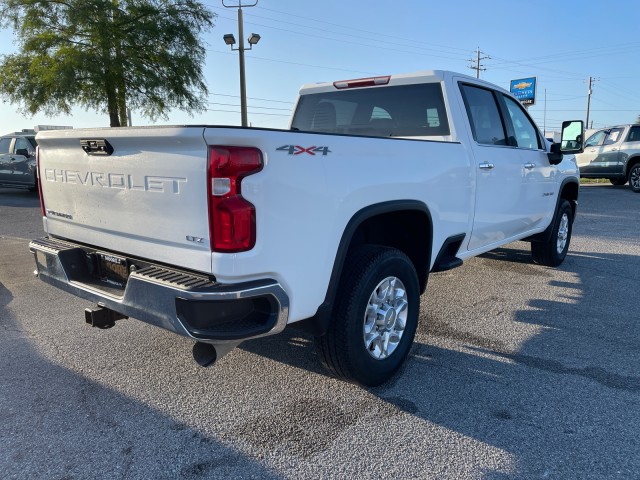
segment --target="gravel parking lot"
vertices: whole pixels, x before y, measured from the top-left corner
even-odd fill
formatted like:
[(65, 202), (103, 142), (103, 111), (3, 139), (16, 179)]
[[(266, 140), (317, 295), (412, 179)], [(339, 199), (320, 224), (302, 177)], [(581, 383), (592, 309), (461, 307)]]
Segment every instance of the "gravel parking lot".
[(541, 478), (564, 479), (640, 478), (640, 318), (637, 299), (640, 283), (640, 196), (626, 187), (591, 185), (582, 187), (570, 253), (560, 269), (532, 265), (528, 245), (520, 242), (468, 261), (456, 270), (432, 275), (422, 302), (421, 322), (412, 353), (402, 373), (386, 386), (367, 390), (332, 379), (320, 367), (310, 338), (291, 329), (276, 337), (245, 343), (208, 370), (197, 366), (192, 359), (190, 341), (133, 320), (120, 321), (115, 328), (104, 331), (84, 326), (83, 309), (92, 305), (55, 289), (33, 277), (33, 260), (28, 251), (28, 240), (43, 235), (37, 194), (0, 188), (0, 468), (2, 479), (177, 478)]

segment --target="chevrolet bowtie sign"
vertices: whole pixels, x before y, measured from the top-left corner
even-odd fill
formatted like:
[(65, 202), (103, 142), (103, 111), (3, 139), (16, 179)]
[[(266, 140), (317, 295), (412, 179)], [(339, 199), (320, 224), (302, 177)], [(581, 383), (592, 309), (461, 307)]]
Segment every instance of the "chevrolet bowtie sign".
[(510, 91), (522, 104), (527, 106), (535, 104), (536, 84), (536, 77), (513, 80), (510, 83)]

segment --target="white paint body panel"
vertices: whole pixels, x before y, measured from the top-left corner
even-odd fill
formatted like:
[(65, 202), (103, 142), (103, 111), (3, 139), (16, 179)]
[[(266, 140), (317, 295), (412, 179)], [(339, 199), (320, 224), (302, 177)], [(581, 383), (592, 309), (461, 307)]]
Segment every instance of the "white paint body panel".
[[(432, 263), (447, 237), (464, 233), (467, 237), (457, 256), (466, 258), (545, 229), (551, 220), (560, 184), (564, 178), (578, 174), (574, 162), (567, 158), (559, 167), (550, 167), (544, 151), (540, 151), (541, 169), (536, 173), (545, 177), (545, 189), (555, 192), (553, 198), (538, 196), (540, 187), (528, 188), (530, 180), (518, 167), (502, 173), (506, 177), (487, 183), (478, 169), (482, 149), (472, 138), (455, 74), (444, 72), (427, 72), (393, 77), (389, 85), (441, 81), (451, 134), (428, 141), (317, 134), (290, 131), (225, 127), (173, 127), (76, 130), (44, 132), (38, 135), (43, 194), (48, 215), (45, 224), (49, 234), (130, 255), (214, 275), (220, 283), (233, 283), (266, 278), (277, 279), (290, 297), (289, 323), (313, 316), (325, 299), (340, 240), (350, 219), (364, 207), (396, 200), (421, 201), (430, 211), (433, 223)], [(265, 164), (263, 170), (242, 180), (242, 195), (256, 206), (257, 242), (251, 251), (232, 254), (210, 253), (207, 196), (207, 145), (251, 146), (262, 150)], [(115, 148), (112, 156), (87, 156), (80, 147), (80, 138), (106, 138)], [(285, 145), (328, 146), (331, 153), (291, 155), (277, 148)], [(330, 83), (302, 88), (301, 95), (334, 88)], [(517, 148), (503, 148), (506, 159), (523, 154)], [(108, 180), (97, 181), (86, 172), (103, 173)], [(477, 238), (469, 245), (476, 215)], [(202, 238), (202, 244), (186, 240), (186, 236)], [(464, 81), (477, 82), (467, 76)], [(516, 159), (523, 164), (528, 158)]]

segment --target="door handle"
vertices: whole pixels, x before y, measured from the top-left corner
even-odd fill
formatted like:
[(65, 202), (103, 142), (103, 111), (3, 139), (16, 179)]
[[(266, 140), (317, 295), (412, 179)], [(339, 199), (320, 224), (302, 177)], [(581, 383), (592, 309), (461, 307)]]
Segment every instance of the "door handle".
[(611, 151), (616, 151), (619, 149), (615, 148), (612, 148)]
[(490, 170), (494, 168), (494, 164), (486, 162), (484, 162), (479, 164), (479, 168), (485, 170)]
[(596, 149), (592, 149), (588, 151), (591, 153), (595, 153), (596, 151)]
[(524, 168), (529, 170), (534, 168), (536, 166), (535, 163), (526, 163), (525, 165), (524, 163)]

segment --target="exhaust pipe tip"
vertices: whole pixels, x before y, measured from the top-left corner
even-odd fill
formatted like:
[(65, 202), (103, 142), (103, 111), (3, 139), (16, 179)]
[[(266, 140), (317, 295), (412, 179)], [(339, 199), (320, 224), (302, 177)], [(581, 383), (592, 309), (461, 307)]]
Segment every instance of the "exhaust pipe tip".
[(216, 361), (218, 357), (215, 347), (211, 344), (201, 342), (197, 342), (193, 345), (193, 349), (192, 351), (194, 359), (198, 365), (204, 367), (208, 367), (213, 365)]

